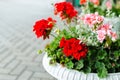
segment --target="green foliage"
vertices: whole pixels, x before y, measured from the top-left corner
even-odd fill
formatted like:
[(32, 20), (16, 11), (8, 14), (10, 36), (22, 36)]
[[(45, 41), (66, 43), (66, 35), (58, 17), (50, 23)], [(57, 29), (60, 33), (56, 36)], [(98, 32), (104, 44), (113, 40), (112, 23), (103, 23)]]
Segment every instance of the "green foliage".
[(96, 62), (95, 67), (97, 69), (98, 75), (101, 79), (102, 78), (106, 77), (108, 73), (104, 63), (100, 62)]
[(45, 50), (48, 54), (49, 57), (51, 57), (51, 62), (49, 63), (53, 64), (57, 62), (61, 63), (62, 64), (69, 62), (71, 58), (70, 59), (65, 57), (65, 55), (63, 55), (62, 49), (59, 48), (59, 43), (62, 37), (65, 37), (67, 39), (71, 38), (72, 36), (70, 33), (65, 30), (63, 30), (59, 33), (61, 34), (55, 38), (51, 43), (46, 46)]
[(56, 61), (55, 59), (51, 59), (49, 63), (53, 65), (57, 62)]
[(91, 71), (91, 67), (87, 66), (83, 68), (83, 72), (86, 73), (90, 73)]
[(98, 54), (97, 57), (98, 60), (102, 60), (106, 58), (107, 56), (107, 52), (105, 50), (101, 49), (102, 50), (99, 50), (97, 54)]
[(68, 69), (72, 69), (74, 67), (74, 63), (71, 61), (65, 64), (65, 65)]
[(119, 16), (120, 14), (120, 8), (117, 8), (114, 6), (111, 11), (117, 16)]
[(87, 7), (86, 13), (93, 13), (97, 12), (101, 15), (102, 15), (106, 16), (106, 12), (107, 14), (106, 10), (102, 9), (102, 7), (100, 6), (96, 6), (92, 3), (89, 2), (88, 5), (88, 9)]
[[(75, 34), (79, 35), (79, 37), (82, 41), (83, 42), (87, 44), (88, 45), (94, 45), (92, 46), (96, 45), (96, 47), (99, 43), (96, 37), (96, 34), (92, 32), (90, 28), (88, 27), (90, 26), (85, 25), (81, 23), (79, 23), (81, 24), (76, 26), (76, 31), (77, 33)], [(83, 28), (83, 26), (84, 26), (84, 27)]]
[[(98, 6), (93, 4), (94, 3), (88, 2), (87, 5), (84, 6), (85, 8), (82, 9), (84, 13), (93, 13), (97, 12), (101, 15), (105, 16), (106, 17), (112, 17), (116, 16), (119, 17), (120, 15), (120, 9), (119, 2), (117, 3), (119, 4), (117, 4), (113, 2), (111, 2), (112, 6), (113, 7), (109, 10), (107, 9), (106, 4), (107, 0), (99, 0), (100, 2), (100, 4)], [(86, 6), (87, 6), (88, 7), (86, 7)]]
[(64, 30), (60, 33), (61, 35), (61, 36), (66, 38), (67, 39), (71, 38), (72, 37), (74, 36), (70, 34), (73, 34), (65, 30)]
[(84, 67), (83, 60), (81, 60), (75, 63), (75, 68), (78, 70), (82, 69)]

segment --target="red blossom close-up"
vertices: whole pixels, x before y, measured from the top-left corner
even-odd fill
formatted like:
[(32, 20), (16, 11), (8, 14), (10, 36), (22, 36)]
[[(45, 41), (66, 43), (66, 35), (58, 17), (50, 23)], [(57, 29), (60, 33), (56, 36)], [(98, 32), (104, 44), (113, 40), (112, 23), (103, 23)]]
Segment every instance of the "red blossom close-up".
[(68, 57), (71, 56), (75, 59), (77, 60), (81, 60), (80, 59), (85, 57), (87, 53), (88, 50), (86, 45), (82, 43), (79, 42), (81, 41), (75, 38), (72, 38), (67, 40), (63, 37), (60, 42), (60, 46), (59, 44), (60, 48), (63, 48), (63, 53), (66, 54), (64, 55)]
[(59, 2), (61, 3), (57, 3), (54, 5), (55, 7), (54, 11), (55, 15), (59, 14), (62, 20), (63, 19), (70, 19), (70, 20), (74, 17), (76, 17), (78, 12), (74, 9), (73, 5), (69, 2)]
[(80, 3), (81, 5), (86, 3), (88, 1), (86, 0), (80, 0)]
[(43, 36), (43, 39), (49, 38), (49, 35), (53, 27), (56, 22), (56, 20), (53, 20), (53, 19), (49, 17), (46, 21), (46, 19), (43, 19), (36, 21), (35, 25), (33, 26), (33, 30), (35, 33), (37, 37), (38, 38)]

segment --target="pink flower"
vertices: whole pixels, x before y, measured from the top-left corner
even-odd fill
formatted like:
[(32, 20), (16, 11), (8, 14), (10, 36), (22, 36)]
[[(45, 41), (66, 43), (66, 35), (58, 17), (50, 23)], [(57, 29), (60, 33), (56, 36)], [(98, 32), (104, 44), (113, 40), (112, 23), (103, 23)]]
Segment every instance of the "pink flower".
[(110, 34), (112, 27), (111, 25), (107, 24), (102, 24), (104, 25), (100, 26), (98, 30), (104, 30), (105, 31), (107, 35), (111, 35)]
[(86, 14), (83, 19), (84, 23), (87, 24), (91, 27), (92, 27), (97, 24), (101, 24), (103, 22), (104, 18), (103, 16), (98, 15), (98, 13), (94, 13), (96, 14)]
[(90, 27), (92, 24), (92, 19), (90, 14), (89, 14), (85, 15), (85, 17), (83, 19), (85, 24), (88, 24)]
[(115, 31), (114, 33), (112, 30), (112, 26), (108, 24), (103, 24), (103, 25), (99, 27), (97, 32), (98, 36), (98, 39), (101, 43), (105, 38), (105, 36), (110, 36), (108, 37), (112, 38), (113, 42), (114, 41), (117, 39), (117, 35)]
[(95, 5), (99, 5), (100, 1), (98, 0), (91, 0), (89, 1), (95, 4)]
[(111, 1), (109, 0), (106, 2), (106, 5), (107, 9), (111, 9), (112, 7)]
[(106, 32), (103, 30), (98, 30), (97, 33), (98, 35), (97, 36), (98, 40), (102, 43), (103, 41), (106, 37)]
[(103, 23), (104, 17), (103, 16), (96, 16), (97, 23), (100, 24), (102, 21)]
[(103, 25), (99, 27), (99, 29), (106, 30), (106, 31), (113, 28), (112, 27), (112, 26), (108, 24), (103, 24)]
[(112, 32), (111, 30), (110, 34), (111, 34), (112, 41), (115, 41), (117, 39), (117, 35), (116, 32)]

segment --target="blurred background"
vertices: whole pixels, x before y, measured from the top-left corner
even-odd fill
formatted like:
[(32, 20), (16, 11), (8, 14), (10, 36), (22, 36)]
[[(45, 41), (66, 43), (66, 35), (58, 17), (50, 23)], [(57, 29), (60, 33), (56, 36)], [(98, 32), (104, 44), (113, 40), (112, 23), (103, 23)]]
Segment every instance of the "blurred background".
[(50, 4), (57, 2), (62, 1), (64, 0), (0, 0), (0, 80), (55, 80), (54, 78), (47, 73), (44, 69), (42, 65), (42, 59), (44, 54), (38, 55), (37, 52), (40, 49), (44, 49), (44, 47), (48, 42), (49, 44), (49, 40), (44, 41), (44, 43), (42, 39), (37, 39), (35, 35), (32, 30), (34, 25), (35, 21), (40, 19), (50, 17), (48, 16), (54, 17), (53, 10), (53, 6)]

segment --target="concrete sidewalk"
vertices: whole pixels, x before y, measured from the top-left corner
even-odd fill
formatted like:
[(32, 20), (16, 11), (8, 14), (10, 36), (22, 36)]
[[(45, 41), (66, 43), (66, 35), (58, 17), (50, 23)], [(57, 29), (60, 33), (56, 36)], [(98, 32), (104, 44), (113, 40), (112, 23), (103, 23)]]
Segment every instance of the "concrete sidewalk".
[(51, 3), (57, 1), (55, 0), (0, 0), (0, 80), (56, 80), (45, 71), (42, 65), (42, 61), (43, 53), (42, 55), (38, 55), (37, 52), (39, 49), (43, 49), (45, 45), (46, 44), (50, 41), (48, 40), (43, 42), (43, 40), (41, 39), (37, 39), (32, 31), (32, 27), (35, 21), (42, 18), (46, 18), (53, 14), (53, 8), (51, 5)]

